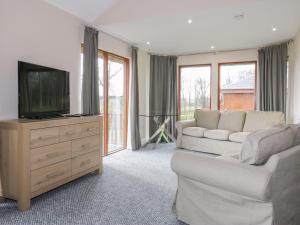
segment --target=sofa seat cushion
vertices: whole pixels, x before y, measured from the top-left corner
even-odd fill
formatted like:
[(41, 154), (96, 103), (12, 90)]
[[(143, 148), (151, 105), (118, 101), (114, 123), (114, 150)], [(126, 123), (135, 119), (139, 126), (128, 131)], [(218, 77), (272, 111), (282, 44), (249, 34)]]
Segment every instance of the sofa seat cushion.
[(237, 132), (230, 134), (229, 139), (229, 140), (233, 142), (242, 143), (244, 142), (246, 138), (251, 132)]
[(204, 133), (204, 137), (211, 139), (218, 140), (227, 141), (229, 140), (229, 136), (232, 132), (233, 131), (225, 130), (206, 130)]
[(182, 132), (185, 135), (195, 137), (200, 137), (198, 138), (204, 137), (204, 131), (208, 130), (206, 128), (196, 127), (186, 127), (188, 128), (184, 128)]
[(282, 112), (276, 112), (258, 111), (248, 111), (246, 117), (245, 122), (243, 130), (245, 132), (250, 132), (255, 131), (261, 129), (283, 126), (284, 126), (285, 122), (284, 115)]
[(247, 136), (246, 140), (243, 142), (242, 147), (241, 156), (240, 158), (243, 163), (254, 165), (261, 165), (265, 163), (272, 155), (282, 152), (289, 148), (293, 146), (295, 133), (291, 127), (285, 127), (281, 128), (277, 128), (263, 129), (253, 132)]
[(215, 140), (207, 138), (200, 138), (184, 135), (183, 134), (182, 139), (181, 146), (178, 148), (186, 149), (207, 154), (225, 155), (229, 156), (236, 155), (240, 156), (242, 143), (236, 143), (238, 142), (225, 141)]
[(211, 110), (213, 111), (198, 109), (196, 110), (195, 111), (194, 116), (196, 121), (196, 125), (199, 127), (201, 127), (209, 129), (217, 129), (219, 121), (220, 116), (220, 112), (216, 110)]
[(221, 113), (221, 114), (218, 126), (218, 129), (225, 130), (229, 130), (237, 132), (239, 132), (243, 130), (244, 121), (245, 119), (246, 113), (242, 111), (225, 111)]

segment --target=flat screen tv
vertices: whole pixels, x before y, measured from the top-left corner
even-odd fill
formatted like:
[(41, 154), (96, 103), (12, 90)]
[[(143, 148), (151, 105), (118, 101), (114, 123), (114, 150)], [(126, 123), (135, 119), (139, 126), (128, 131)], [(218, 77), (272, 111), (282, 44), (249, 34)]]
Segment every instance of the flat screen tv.
[(19, 118), (37, 118), (52, 117), (70, 113), (70, 105), (69, 82), (69, 72), (52, 68), (42, 66), (18, 61), (18, 83), (19, 105)]

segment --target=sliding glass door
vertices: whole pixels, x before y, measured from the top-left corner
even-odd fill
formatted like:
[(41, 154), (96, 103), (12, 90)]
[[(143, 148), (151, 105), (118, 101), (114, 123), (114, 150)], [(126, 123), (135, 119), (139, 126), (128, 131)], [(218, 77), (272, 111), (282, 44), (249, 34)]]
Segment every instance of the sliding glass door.
[(108, 154), (125, 148), (126, 142), (126, 134), (127, 124), (126, 120), (127, 114), (127, 95), (126, 91), (127, 87), (126, 82), (126, 62), (124, 59), (112, 56), (108, 56), (108, 104), (108, 111)]
[[(103, 131), (104, 155), (107, 155), (117, 151), (125, 149), (127, 146), (127, 139), (128, 95), (128, 87), (129, 65), (129, 59), (119, 56), (100, 50), (99, 49), (98, 56), (99, 78), (99, 90), (100, 112), (104, 116), (103, 127)], [(83, 66), (83, 54), (81, 57), (82, 64)], [(81, 70), (82, 74), (83, 70)]]

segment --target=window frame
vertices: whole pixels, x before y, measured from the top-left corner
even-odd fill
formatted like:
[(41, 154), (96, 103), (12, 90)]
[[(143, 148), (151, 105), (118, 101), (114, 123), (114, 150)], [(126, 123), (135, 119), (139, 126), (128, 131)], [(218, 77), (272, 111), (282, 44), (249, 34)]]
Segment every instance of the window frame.
[(210, 63), (206, 63), (208, 64), (195, 64), (179, 65), (178, 68), (178, 85), (177, 83), (178, 89), (178, 96), (177, 94), (178, 101), (177, 99), (178, 105), (178, 111), (177, 120), (180, 120), (181, 118), (181, 69), (184, 68), (202, 67), (210, 67), (210, 95), (209, 99), (210, 99), (209, 109), (211, 109), (212, 101), (212, 64)]
[(241, 65), (254, 64), (255, 66), (255, 73), (254, 77), (255, 81), (254, 90), (254, 108), (251, 110), (256, 110), (257, 108), (257, 77), (258, 79), (257, 70), (257, 61), (253, 60), (254, 61), (246, 61), (230, 62), (226, 62), (218, 63), (218, 98), (218, 103), (217, 107), (219, 111), (220, 109), (221, 99), (220, 95), (221, 89), (221, 66), (236, 65)]

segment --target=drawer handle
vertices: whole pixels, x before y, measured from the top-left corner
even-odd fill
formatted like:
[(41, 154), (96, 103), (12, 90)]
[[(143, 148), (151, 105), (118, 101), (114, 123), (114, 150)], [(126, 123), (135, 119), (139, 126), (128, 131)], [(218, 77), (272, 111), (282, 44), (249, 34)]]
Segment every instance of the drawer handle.
[(49, 160), (50, 159), (55, 158), (61, 155), (59, 152), (53, 152), (55, 153), (50, 153), (45, 155), (45, 158), (39, 158), (38, 161), (40, 162), (45, 160)]
[(96, 131), (96, 128), (94, 127), (90, 128), (88, 128), (87, 131), (91, 132)]
[(47, 175), (45, 180), (40, 181), (35, 184), (36, 185), (40, 185), (46, 182), (50, 179), (52, 179), (56, 178), (65, 174), (64, 172), (59, 172), (61, 173), (55, 173)]
[(49, 159), (51, 159), (57, 157), (61, 155), (59, 152), (53, 152), (55, 153), (50, 153), (45, 156)]
[(48, 179), (53, 179), (58, 177), (64, 175), (64, 172), (59, 172), (51, 174), (50, 174), (45, 177)]
[(72, 135), (76, 133), (72, 131), (68, 131), (64, 134), (68, 135)]
[(82, 167), (86, 165), (91, 163), (91, 162), (90, 158), (89, 160), (84, 160), (86, 161), (81, 162), (80, 167)]
[(48, 135), (44, 135), (46, 136), (41, 136), (37, 139), (40, 140), (45, 140), (49, 139), (56, 138), (56, 136)]
[(86, 148), (90, 147), (90, 144), (84, 144), (80, 146), (82, 147), (81, 148), (85, 149)]

